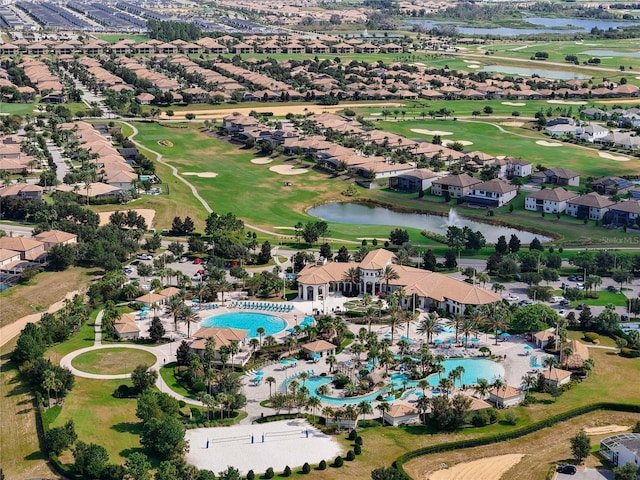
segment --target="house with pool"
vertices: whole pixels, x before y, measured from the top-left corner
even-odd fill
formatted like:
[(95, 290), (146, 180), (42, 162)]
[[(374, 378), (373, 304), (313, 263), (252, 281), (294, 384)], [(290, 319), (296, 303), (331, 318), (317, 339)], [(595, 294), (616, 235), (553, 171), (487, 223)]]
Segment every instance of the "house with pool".
[[(501, 301), (501, 295), (440, 273), (392, 263), (396, 256), (391, 252), (384, 249), (370, 251), (361, 262), (332, 262), (320, 261), (315, 264), (305, 266), (298, 276), (298, 299), (310, 301), (319, 301), (334, 295), (355, 295), (367, 293), (374, 295), (381, 293), (389, 294), (403, 287), (408, 297), (402, 300), (404, 308), (440, 309), (449, 314), (463, 314), (468, 305), (479, 306)], [(382, 276), (383, 269), (391, 265), (399, 278), (386, 281)], [(350, 269), (355, 269), (358, 273), (358, 280), (354, 282), (346, 276)]]

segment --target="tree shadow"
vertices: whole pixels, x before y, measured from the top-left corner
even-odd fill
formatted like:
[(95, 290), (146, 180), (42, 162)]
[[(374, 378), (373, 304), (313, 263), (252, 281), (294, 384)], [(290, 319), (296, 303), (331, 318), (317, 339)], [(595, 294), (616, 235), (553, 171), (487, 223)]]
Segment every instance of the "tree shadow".
[(137, 423), (129, 422), (123, 422), (112, 425), (110, 428), (119, 433), (129, 433), (139, 435), (141, 431), (141, 425)]
[(27, 409), (23, 409), (16, 412), (16, 414), (21, 415), (28, 414), (32, 412), (33, 410), (33, 408), (25, 408)]
[(24, 459), (29, 461), (34, 460), (44, 460), (45, 458), (41, 451), (35, 451), (25, 456)]

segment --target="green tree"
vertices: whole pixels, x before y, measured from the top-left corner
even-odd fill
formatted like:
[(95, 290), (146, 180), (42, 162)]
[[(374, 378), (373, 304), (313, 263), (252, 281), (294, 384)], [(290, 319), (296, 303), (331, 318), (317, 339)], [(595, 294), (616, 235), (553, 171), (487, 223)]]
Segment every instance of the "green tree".
[(371, 480), (406, 480), (406, 477), (400, 471), (395, 468), (391, 467), (379, 467), (381, 468), (374, 469), (371, 473)]
[(152, 387), (155, 383), (158, 377), (158, 373), (154, 370), (150, 370), (146, 365), (139, 365), (131, 372), (131, 380), (134, 386), (138, 392), (142, 392)]
[(44, 439), (45, 447), (47, 451), (59, 456), (62, 452), (70, 447), (77, 439), (77, 435), (75, 431), (73, 420), (68, 420), (64, 426), (51, 428), (45, 432)]
[(452, 249), (450, 249), (445, 252), (445, 258), (444, 267), (447, 269), (453, 269), (457, 267), (457, 257), (456, 252)]
[(432, 250), (433, 249), (429, 249), (424, 252), (422, 260), (423, 265), (421, 266), (426, 270), (435, 271), (437, 267), (437, 260), (435, 255)]
[(631, 463), (626, 463), (625, 465), (616, 467), (613, 470), (614, 476), (614, 480), (636, 480), (640, 469), (639, 467)]
[(161, 340), (165, 333), (165, 329), (159, 317), (154, 316), (151, 322), (149, 329), (149, 336), (151, 340), (155, 343), (157, 343)]
[(508, 245), (509, 253), (515, 253), (519, 251), (520, 249), (521, 243), (519, 238), (514, 234), (512, 234), (509, 241)]
[(168, 461), (162, 461), (159, 465), (155, 475), (154, 480), (175, 480), (180, 477), (178, 477), (178, 471), (175, 465)]
[(70, 266), (74, 264), (76, 257), (76, 247), (73, 245), (67, 245), (57, 244), (51, 248), (48, 255), (49, 267), (56, 271), (61, 271), (65, 270)]
[(513, 314), (510, 325), (510, 330), (514, 333), (523, 333), (536, 332), (542, 330), (547, 327), (556, 325), (558, 317), (557, 312), (548, 306), (541, 304), (536, 304), (532, 305), (527, 305), (517, 309)]
[(400, 246), (409, 241), (409, 235), (407, 230), (398, 228), (391, 231), (389, 235), (389, 240), (393, 245)]
[(229, 466), (224, 471), (219, 473), (219, 480), (241, 480), (241, 477), (239, 471), (235, 467)]
[(103, 446), (92, 443), (88, 444), (78, 440), (73, 450), (74, 462), (73, 468), (75, 472), (84, 478), (95, 479), (100, 477), (103, 471), (109, 462), (109, 456), (106, 449)]
[(127, 478), (131, 480), (150, 480), (151, 476), (149, 472), (151, 465), (148, 460), (147, 456), (140, 452), (134, 452), (130, 454), (125, 463), (125, 467), (127, 471)]
[(503, 235), (499, 237), (497, 242), (495, 246), (495, 252), (500, 255), (504, 255), (508, 253), (509, 251), (509, 247), (507, 243), (506, 239), (504, 235)]
[(161, 420), (153, 418), (146, 422), (143, 426), (140, 442), (151, 453), (160, 455), (163, 459), (173, 455), (180, 455), (184, 452), (187, 445), (184, 439), (185, 427), (176, 417), (167, 417)]
[(570, 440), (571, 444), (571, 450), (574, 457), (578, 463), (582, 463), (589, 455), (591, 450), (591, 442), (589, 436), (582, 429), (577, 435)]

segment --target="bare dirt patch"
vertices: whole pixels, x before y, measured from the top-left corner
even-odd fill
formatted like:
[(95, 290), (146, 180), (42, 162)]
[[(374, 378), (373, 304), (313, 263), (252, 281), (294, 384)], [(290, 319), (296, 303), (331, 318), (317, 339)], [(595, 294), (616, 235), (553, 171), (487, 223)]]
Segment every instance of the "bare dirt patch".
[(598, 155), (602, 158), (603, 158), (616, 161), (624, 162), (632, 160), (629, 157), (621, 155), (616, 155), (605, 152), (598, 152)]
[(613, 425), (609, 425), (597, 427), (593, 427), (585, 428), (584, 430), (587, 435), (600, 435), (620, 432), (624, 432), (630, 429), (632, 427), (620, 425), (616, 425), (612, 424)]
[(101, 226), (105, 225), (109, 223), (109, 217), (117, 211), (124, 212), (126, 213), (127, 211), (132, 210), (143, 217), (148, 227), (152, 227), (155, 214), (155, 210), (151, 209), (122, 209), (120, 210), (101, 212), (98, 213), (100, 221), (99, 225)]
[(546, 147), (559, 147), (564, 145), (562, 143), (545, 141), (546, 140), (540, 140), (535, 142), (538, 145)]
[(269, 170), (282, 175), (298, 175), (307, 173), (310, 170), (303, 168), (295, 168), (290, 165), (277, 165), (269, 168)]
[(274, 160), (268, 157), (258, 157), (260, 158), (256, 158), (249, 160), (252, 162), (250, 163), (262, 165), (263, 164), (268, 164), (272, 162)]
[(522, 454), (507, 454), (458, 464), (450, 468), (443, 469), (429, 474), (423, 478), (430, 480), (493, 480), (498, 479), (513, 466), (520, 462), (524, 455)]
[(182, 175), (187, 176), (196, 176), (202, 178), (214, 178), (218, 176), (218, 174), (214, 172), (183, 172)]
[(585, 105), (589, 102), (583, 101), (576, 101), (556, 100), (547, 100), (547, 103), (551, 104), (572, 105)]
[(412, 132), (420, 134), (429, 135), (441, 135), (439, 136), (453, 135), (453, 132), (437, 130), (417, 129), (411, 129)]
[(473, 69), (477, 69), (481, 68), (481, 65), (475, 64), (471, 64), (467, 65), (468, 68)]
[(506, 122), (502, 122), (501, 125), (510, 127), (514, 127), (519, 128), (524, 126), (524, 122), (520, 121), (508, 121)]
[(524, 102), (514, 102), (504, 101), (506, 102), (501, 102), (502, 105), (513, 106), (526, 106), (526, 103)]

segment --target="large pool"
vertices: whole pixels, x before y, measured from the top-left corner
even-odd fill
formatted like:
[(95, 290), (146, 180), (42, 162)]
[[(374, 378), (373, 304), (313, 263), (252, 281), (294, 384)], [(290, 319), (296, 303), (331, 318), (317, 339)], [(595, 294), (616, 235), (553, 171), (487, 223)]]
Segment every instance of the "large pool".
[(265, 330), (264, 336), (273, 335), (285, 329), (287, 324), (286, 321), (279, 317), (270, 314), (249, 312), (237, 312), (218, 315), (207, 318), (201, 324), (202, 327), (223, 327), (249, 330), (248, 337), (258, 337), (257, 329), (261, 327)]
[[(459, 366), (464, 367), (464, 373), (461, 380), (456, 381), (457, 387), (461, 384), (470, 385), (476, 384), (479, 378), (483, 378), (491, 382), (498, 377), (504, 377), (505, 372), (502, 365), (487, 359), (469, 358), (461, 359), (447, 359), (442, 363), (446, 370), (442, 373), (442, 377), (446, 377), (450, 371)], [(362, 401), (372, 401), (383, 392), (378, 390), (362, 396), (344, 398), (319, 395), (316, 390), (322, 385), (330, 383), (333, 378), (316, 376), (308, 379), (303, 383), (309, 389), (310, 395), (319, 397), (322, 402), (333, 405), (356, 404)], [(418, 382), (409, 380), (407, 374), (396, 373), (391, 375), (390, 383), (396, 388), (401, 388), (405, 386), (408, 388), (416, 387)], [(434, 374), (428, 378), (428, 383), (432, 386), (437, 386), (439, 382), (439, 376)], [(284, 389), (292, 379), (288, 379), (283, 385)], [(297, 382), (302, 383), (299, 378)]]

